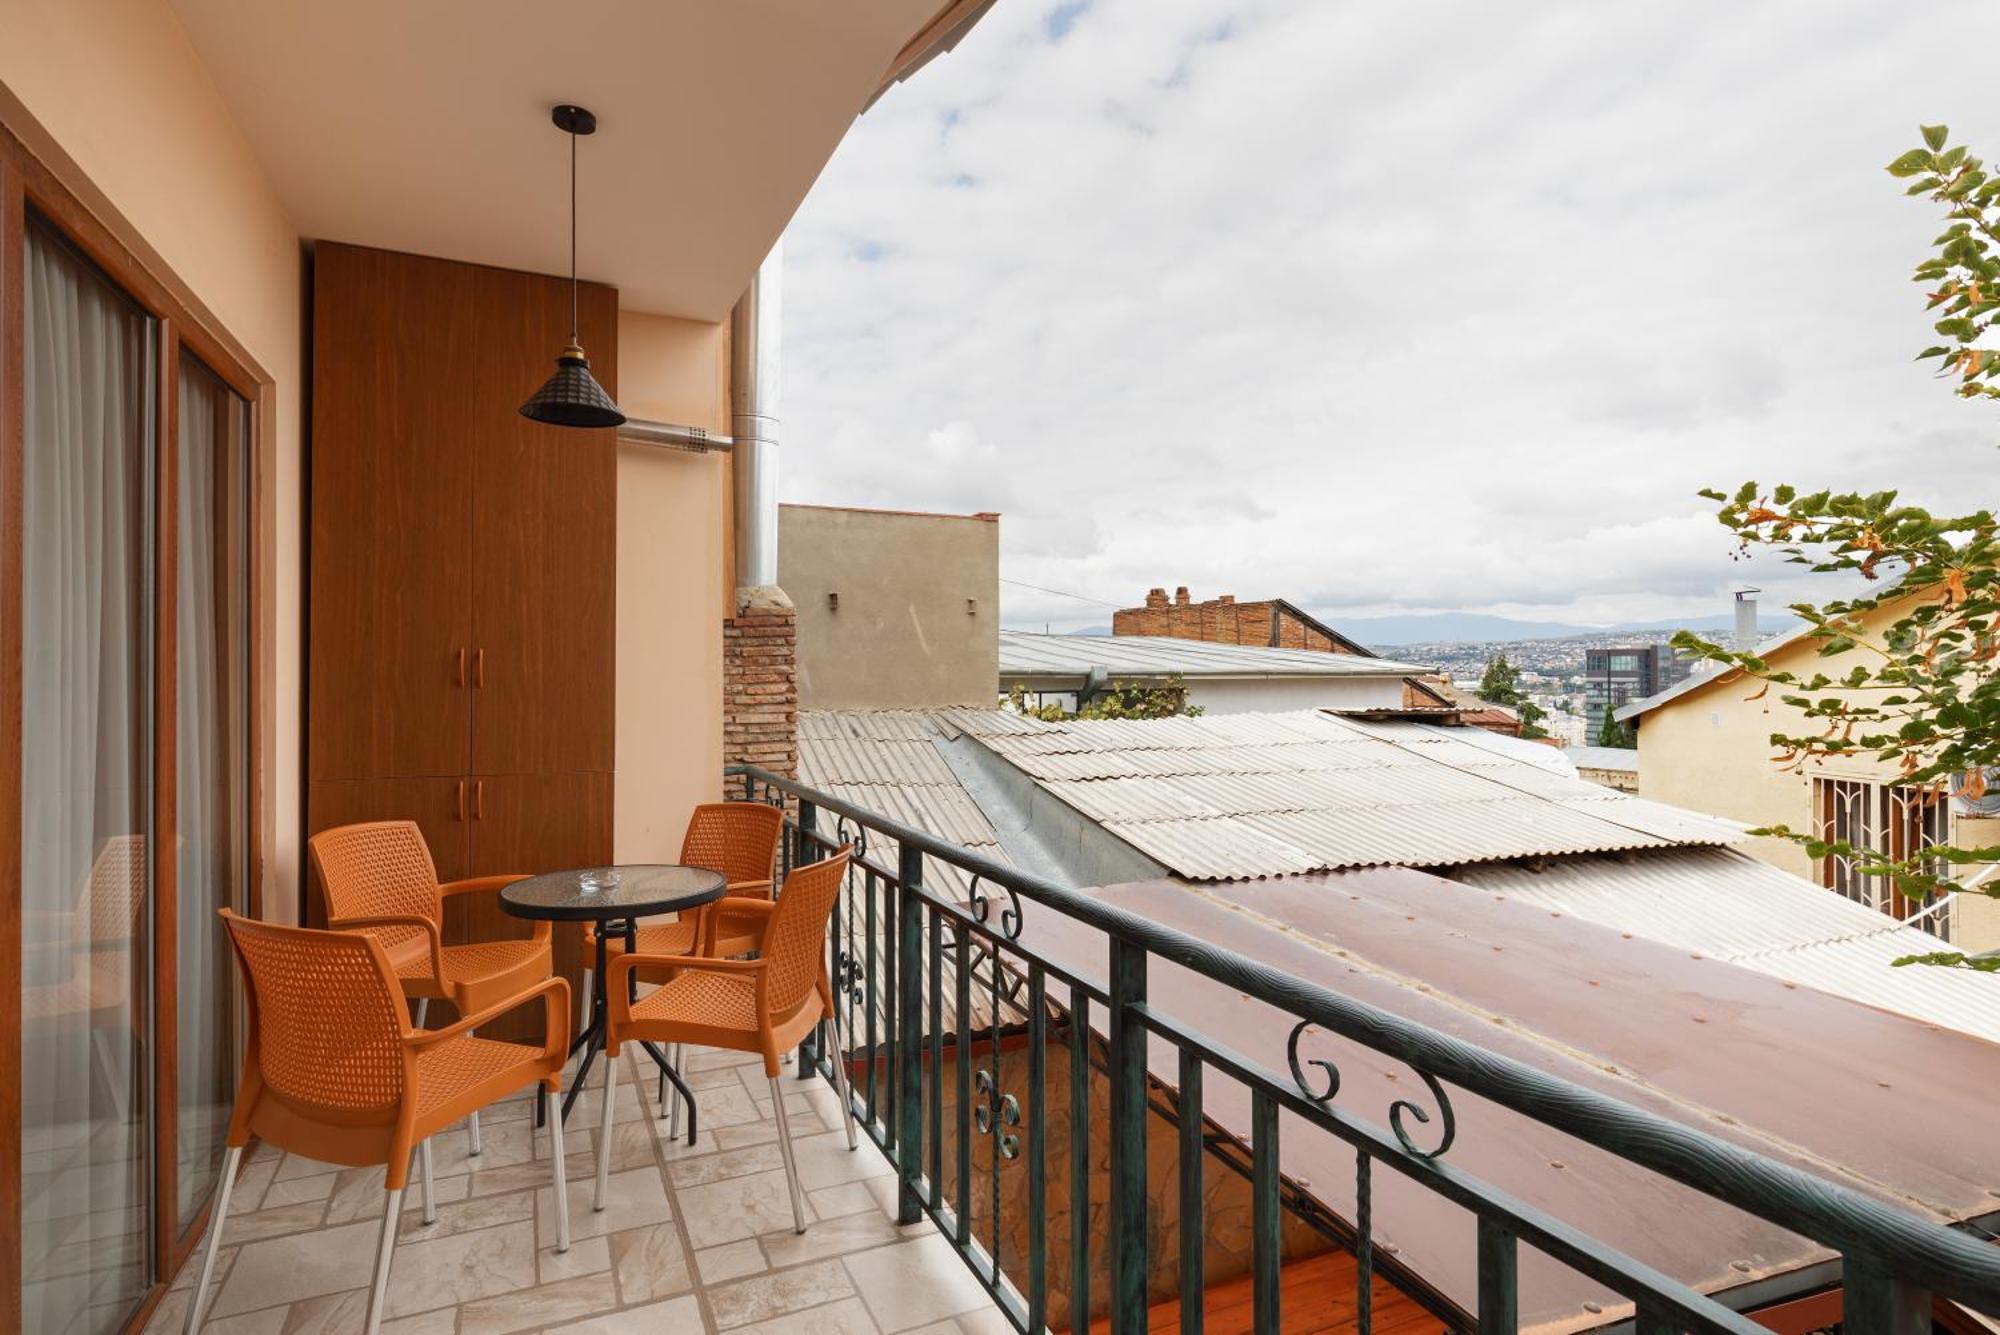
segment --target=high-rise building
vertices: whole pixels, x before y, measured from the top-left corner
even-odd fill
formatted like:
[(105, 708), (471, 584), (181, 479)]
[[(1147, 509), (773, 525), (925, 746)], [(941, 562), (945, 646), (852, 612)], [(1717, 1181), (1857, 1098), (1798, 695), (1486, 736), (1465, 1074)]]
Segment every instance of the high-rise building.
[(1655, 644), (1587, 649), (1584, 682), (1586, 744), (1594, 744), (1600, 734), (1607, 706), (1613, 710), (1631, 701), (1648, 697), (1688, 677), (1693, 662), (1679, 657), (1668, 643)]

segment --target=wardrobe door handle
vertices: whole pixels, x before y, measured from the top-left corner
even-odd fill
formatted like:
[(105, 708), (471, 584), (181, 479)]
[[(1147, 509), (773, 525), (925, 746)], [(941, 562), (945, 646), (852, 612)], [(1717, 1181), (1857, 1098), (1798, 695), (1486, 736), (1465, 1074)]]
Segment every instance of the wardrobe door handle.
[(467, 685), (467, 650), (463, 647), (456, 649), (455, 685), (462, 688)]
[(473, 682), (475, 689), (484, 687), (484, 670), (485, 652), (483, 648), (479, 648), (474, 652), (473, 661)]
[(456, 785), (456, 809), (455, 820), (462, 822), (466, 820), (466, 783), (461, 778)]
[(480, 820), (484, 820), (484, 783), (482, 778), (474, 783), (474, 818)]

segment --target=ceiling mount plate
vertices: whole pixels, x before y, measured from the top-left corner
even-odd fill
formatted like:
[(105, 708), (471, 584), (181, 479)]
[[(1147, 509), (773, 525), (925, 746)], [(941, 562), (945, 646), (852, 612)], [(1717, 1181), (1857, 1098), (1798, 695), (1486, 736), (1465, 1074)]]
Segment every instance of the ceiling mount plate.
[(595, 114), (585, 108), (569, 104), (560, 104), (551, 109), (551, 118), (556, 127), (567, 133), (575, 135), (589, 135), (594, 133), (597, 127)]

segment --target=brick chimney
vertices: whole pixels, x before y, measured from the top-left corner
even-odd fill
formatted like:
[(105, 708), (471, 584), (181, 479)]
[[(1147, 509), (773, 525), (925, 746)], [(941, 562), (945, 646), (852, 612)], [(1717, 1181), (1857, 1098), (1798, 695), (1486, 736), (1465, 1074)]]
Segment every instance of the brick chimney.
[(1163, 609), (1168, 606), (1167, 596), (1164, 588), (1155, 587), (1148, 590), (1145, 600), (1145, 606), (1150, 609)]
[(1180, 586), (1176, 589), (1174, 601), (1176, 606), (1185, 607), (1190, 604), (1190, 592), (1187, 586)]
[(1234, 594), (1219, 595), (1216, 600), (1219, 604), (1226, 605), (1234, 605), (1236, 601)]

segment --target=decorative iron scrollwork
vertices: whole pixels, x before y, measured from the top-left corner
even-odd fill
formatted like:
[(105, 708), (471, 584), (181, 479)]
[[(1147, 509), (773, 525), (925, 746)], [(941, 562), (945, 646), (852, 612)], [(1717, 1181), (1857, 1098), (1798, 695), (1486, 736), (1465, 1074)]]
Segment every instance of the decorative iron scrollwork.
[[(1023, 924), (1023, 906), (1017, 893), (1010, 887), (1003, 885), (999, 889), (1006, 895), (1007, 902), (998, 914), (998, 929), (1001, 936), (1008, 941), (1018, 941)], [(993, 915), (994, 899), (985, 892), (983, 877), (976, 873), (971, 878), (967, 904), (974, 918), (982, 924), (989, 923)]]
[[(1301, 1060), (1299, 1049), (1300, 1039), (1311, 1026), (1310, 1022), (1301, 1019), (1293, 1028), (1287, 1041), (1287, 1060), (1296, 1085), (1309, 1100), (1322, 1105), (1330, 1104), (1338, 1093), (1341, 1081), (1340, 1070), (1331, 1060), (1320, 1058)], [(1305, 1066), (1315, 1067), (1324, 1074), (1324, 1089), (1316, 1088), (1316, 1082), (1306, 1073)]]
[(1010, 1160), (1018, 1158), (1020, 1147), (1019, 1136), (1007, 1128), (1018, 1128), (1022, 1121), (1018, 1098), (1000, 1091), (997, 1074), (995, 1068), (981, 1068), (975, 1074), (975, 1084), (980, 1100), (974, 1111), (975, 1125), (981, 1134), (996, 1137), (1000, 1156)]
[[(1439, 1136), (1436, 1146), (1424, 1149), (1410, 1131), (1409, 1122), (1429, 1126), (1434, 1113), (1411, 1099), (1396, 1099), (1389, 1108), (1389, 1126), (1402, 1148), (1415, 1158), (1428, 1161), (1442, 1156), (1454, 1142), (1456, 1129), (1455, 1116), (1449, 1097), (1439, 1080), (1426, 1070), (1411, 1068), (1425, 1084), (1434, 1100)], [(1301, 1058), (1300, 1039), (1316, 1026), (1302, 1019), (1293, 1028), (1287, 1041), (1287, 1061), (1296, 1086), (1306, 1098), (1322, 1106), (1331, 1104), (1340, 1089), (1341, 1075), (1336, 1063), (1324, 1058)], [(1320, 1075), (1313, 1075), (1307, 1068), (1314, 1068)]]
[(866, 971), (854, 950), (836, 948), (835, 987), (837, 991), (845, 991), (854, 1004), (861, 1005), (866, 1003), (865, 983)]
[(1403, 1118), (1406, 1113), (1420, 1123), (1428, 1124), (1432, 1119), (1424, 1108), (1411, 1100), (1397, 1100), (1390, 1107), (1391, 1128), (1404, 1149), (1419, 1159), (1430, 1160), (1440, 1157), (1448, 1150), (1455, 1137), (1455, 1118), (1449, 1098), (1439, 1081), (1431, 1073), (1412, 1067), (1426, 1084), (1435, 1100), (1440, 1118), (1440, 1139), (1430, 1150), (1421, 1149), (1405, 1128)]
[(856, 864), (864, 860), (867, 854), (868, 827), (852, 822), (844, 814), (835, 819), (835, 845), (847, 844), (852, 846), (849, 876), (853, 876)]

